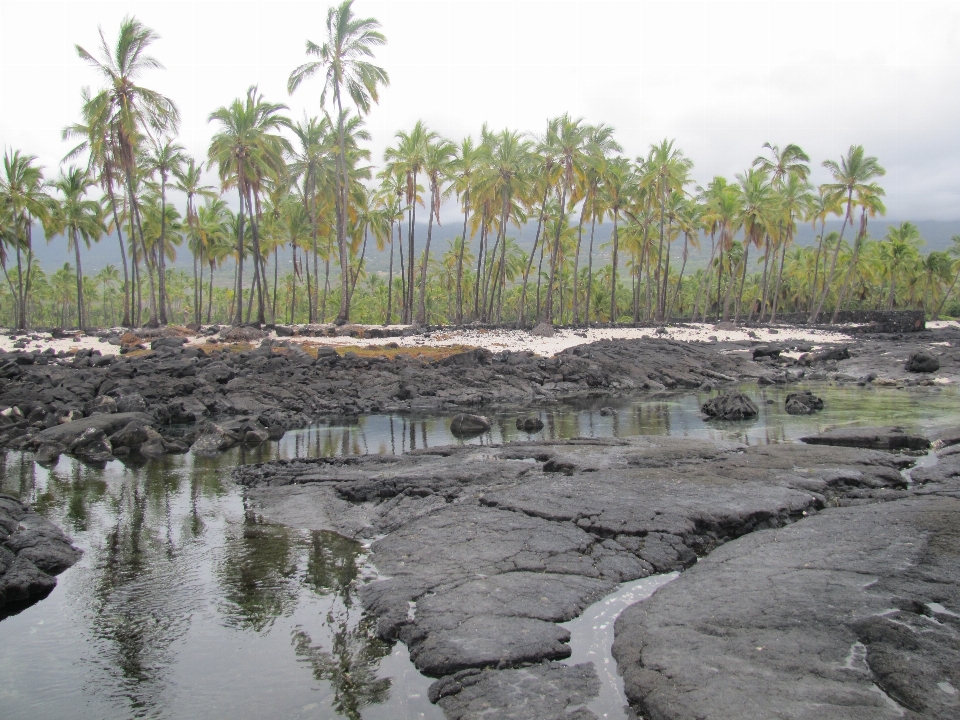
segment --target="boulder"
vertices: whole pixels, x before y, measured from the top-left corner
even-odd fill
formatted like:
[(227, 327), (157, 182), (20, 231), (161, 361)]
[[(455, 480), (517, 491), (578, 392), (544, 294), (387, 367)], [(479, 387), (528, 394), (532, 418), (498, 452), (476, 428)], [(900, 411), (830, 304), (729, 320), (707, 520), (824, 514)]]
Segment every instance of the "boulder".
[(604, 406), (599, 411), (600, 416), (612, 416), (616, 414), (616, 410), (613, 408), (608, 406)]
[(490, 430), (491, 426), (490, 420), (483, 416), (468, 414), (457, 414), (451, 421), (450, 429), (452, 434), (457, 437), (481, 434)]
[(555, 336), (555, 331), (552, 325), (548, 323), (541, 322), (530, 331), (530, 334), (535, 337), (541, 337), (546, 338)]
[(269, 439), (269, 433), (265, 430), (258, 430), (252, 429), (246, 431), (244, 435), (244, 442), (248, 444), (252, 444), (256, 445), (261, 444)]
[(141, 445), (147, 441), (149, 437), (147, 430), (148, 426), (142, 421), (132, 421), (110, 436), (109, 440), (114, 450), (121, 448), (125, 448), (130, 451), (138, 451)]
[(64, 452), (64, 448), (60, 445), (56, 443), (52, 443), (48, 442), (41, 445), (35, 452), (35, 461), (42, 466), (49, 467), (54, 465), (58, 461), (60, 454)]
[(538, 416), (530, 416), (523, 418), (518, 418), (516, 421), (516, 426), (518, 430), (522, 430), (529, 433), (538, 432), (543, 429), (544, 425), (543, 421)]
[(97, 414), (112, 414), (118, 411), (117, 403), (115, 399), (107, 395), (99, 395), (84, 405), (84, 415), (89, 416)]
[(779, 358), (781, 351), (780, 347), (773, 345), (767, 345), (763, 346), (760, 346), (753, 349), (753, 359), (756, 360), (760, 358)]
[(244, 327), (233, 327), (222, 330), (220, 334), (221, 339), (228, 342), (249, 342), (265, 338), (268, 334), (257, 328), (253, 327)]
[(924, 351), (920, 351), (910, 355), (905, 365), (905, 369), (909, 372), (922, 373), (931, 373), (940, 370), (940, 362), (938, 358), (930, 352)]
[(70, 539), (55, 525), (12, 496), (0, 494), (0, 618), (5, 610), (19, 608), (43, 598), (56, 586), (55, 575), (74, 564), (82, 553), (71, 545)]
[(814, 413), (823, 409), (824, 405), (822, 398), (814, 395), (809, 391), (794, 392), (787, 395), (785, 403), (785, 409), (788, 414), (795, 415), (809, 415)]
[(144, 413), (147, 409), (147, 404), (144, 398), (139, 393), (133, 393), (120, 396), (116, 402), (117, 413)]
[(742, 420), (756, 417), (758, 413), (758, 406), (747, 396), (738, 392), (727, 392), (712, 398), (702, 405), (701, 409), (703, 413), (712, 418), (722, 420)]
[(235, 434), (216, 424), (210, 424), (202, 434), (196, 439), (191, 448), (195, 454), (213, 454), (221, 452), (232, 447), (238, 443), (238, 439)]
[(92, 427), (87, 429), (71, 442), (67, 449), (69, 453), (88, 462), (101, 463), (112, 459), (112, 447), (103, 428)]
[(152, 341), (150, 346), (152, 350), (157, 350), (161, 348), (172, 348), (177, 349), (182, 347), (186, 342), (186, 338), (182, 337), (161, 337)]

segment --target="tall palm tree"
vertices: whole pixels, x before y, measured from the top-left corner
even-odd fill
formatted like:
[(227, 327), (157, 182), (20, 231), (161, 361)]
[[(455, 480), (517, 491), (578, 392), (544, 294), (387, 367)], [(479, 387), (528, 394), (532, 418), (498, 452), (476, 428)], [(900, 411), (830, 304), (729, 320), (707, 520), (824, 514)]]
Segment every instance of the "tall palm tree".
[(188, 242), (193, 258), (194, 284), (194, 323), (199, 325), (202, 321), (202, 296), (203, 246), (199, 241), (197, 229), (197, 215), (196, 198), (212, 199), (218, 196), (214, 187), (204, 184), (202, 179), (203, 163), (198, 164), (194, 158), (185, 157), (184, 162), (174, 169), (174, 174), (176, 178), (175, 188), (186, 196), (186, 218), (190, 236)]
[(857, 268), (857, 263), (861, 248), (867, 237), (868, 225), (868, 219), (885, 213), (885, 207), (881, 199), (885, 192), (876, 182), (857, 187), (857, 204), (861, 209), (859, 229), (855, 239), (851, 260), (839, 292), (835, 309), (831, 319), (831, 323), (836, 323), (850, 282)]
[[(794, 144), (789, 144), (781, 151), (779, 146), (766, 142), (762, 147), (770, 151), (772, 158), (759, 156), (754, 159), (753, 166), (769, 174), (774, 191), (781, 192), (791, 177), (799, 181), (806, 181), (809, 174), (809, 158), (801, 148)], [(775, 234), (767, 233), (762, 284), (763, 288), (760, 314), (758, 321), (762, 322), (767, 305), (768, 272), (770, 256), (773, 255), (775, 270), (778, 250), (786, 245), (784, 226), (787, 218), (782, 218), (777, 225)], [(770, 244), (771, 236), (777, 241), (772, 248)]]
[[(884, 175), (885, 171), (874, 156), (866, 156), (862, 145), (850, 146), (847, 154), (839, 162), (828, 160), (823, 162), (823, 166), (828, 169), (835, 182), (824, 184), (825, 193), (842, 193), (846, 203), (846, 210), (840, 234), (841, 241), (847, 224), (853, 222), (853, 209), (855, 205), (855, 195), (863, 192), (873, 179)], [(825, 277), (824, 289), (809, 318), (809, 323), (815, 323), (818, 318), (833, 282), (841, 244), (839, 241), (832, 258), (830, 268)]]
[(54, 212), (52, 227), (66, 234), (68, 243), (68, 250), (72, 248), (75, 252), (76, 268), (78, 328), (82, 329), (86, 328), (86, 320), (83, 290), (83, 280), (80, 249), (81, 238), (89, 249), (91, 242), (98, 241), (105, 231), (100, 204), (96, 201), (85, 197), (88, 190), (96, 184), (83, 169), (72, 165), (67, 171), (62, 173), (54, 185), (61, 195)]
[(266, 102), (256, 86), (250, 86), (244, 99), (236, 99), (228, 106), (220, 107), (209, 116), (209, 120), (220, 123), (220, 130), (214, 135), (209, 148), (209, 161), (217, 164), (223, 189), (237, 187), (239, 202), (237, 245), (238, 259), (235, 294), (236, 299), (233, 323), (239, 326), (243, 321), (243, 242), (245, 230), (245, 212), (249, 214), (254, 244), (254, 288), (258, 289), (258, 322), (265, 322), (265, 309), (263, 295), (264, 284), (260, 276), (259, 243), (255, 201), (258, 188), (266, 176), (280, 169), (284, 161), (284, 153), (290, 149), (289, 142), (278, 133), (279, 129), (290, 126), (289, 120), (280, 114), (285, 105)]
[(426, 323), (426, 308), (425, 304), (427, 272), (434, 219), (440, 226), (440, 217), (439, 212), (443, 197), (449, 192), (444, 186), (453, 170), (453, 164), (456, 148), (452, 143), (442, 138), (438, 138), (427, 145), (423, 170), (429, 181), (430, 210), (426, 243), (423, 251), (416, 323), (421, 324)]
[[(137, 201), (137, 158), (143, 139), (156, 132), (176, 133), (179, 122), (179, 112), (173, 101), (161, 94), (137, 84), (138, 77), (148, 70), (163, 68), (162, 64), (147, 53), (149, 46), (159, 38), (158, 34), (131, 16), (126, 16), (121, 23), (116, 43), (113, 47), (109, 45), (101, 27), (99, 59), (77, 44), (76, 50), (81, 59), (87, 61), (101, 76), (107, 86), (89, 100), (89, 106), (84, 109), (84, 116), (92, 126), (96, 126), (110, 139), (113, 157), (117, 159), (124, 175), (132, 227), (136, 227), (142, 247), (143, 237)], [(158, 325), (156, 290), (150, 274), (150, 325)]]
[(588, 127), (588, 140), (585, 152), (584, 165), (584, 177), (582, 205), (578, 229), (577, 248), (574, 261), (573, 314), (574, 325), (580, 322), (578, 282), (580, 251), (584, 223), (589, 214), (591, 220), (591, 231), (588, 255), (588, 286), (586, 300), (588, 316), (590, 295), (592, 288), (592, 270), (594, 231), (597, 218), (597, 196), (607, 160), (615, 153), (621, 152), (622, 148), (613, 138), (613, 128), (604, 124)]
[(666, 289), (669, 272), (669, 244), (667, 245), (666, 264), (664, 258), (665, 221), (668, 199), (673, 192), (681, 192), (689, 180), (688, 174), (693, 164), (680, 149), (674, 147), (675, 140), (664, 139), (660, 144), (652, 145), (646, 159), (638, 158), (638, 162), (644, 165), (644, 176), (641, 183), (652, 191), (659, 207), (659, 240), (655, 281), (657, 288), (657, 304), (656, 319), (662, 322), (666, 309)]
[(571, 118), (567, 113), (550, 121), (547, 134), (548, 142), (554, 146), (558, 163), (562, 169), (559, 181), (559, 218), (551, 251), (550, 270), (550, 279), (547, 288), (542, 321), (552, 325), (553, 319), (553, 294), (556, 274), (561, 251), (560, 242), (562, 233), (567, 221), (567, 202), (575, 182), (582, 178), (584, 153), (589, 131), (582, 118)]
[(780, 244), (780, 259), (773, 291), (773, 303), (770, 321), (775, 322), (779, 306), (780, 291), (787, 251), (793, 241), (797, 221), (807, 219), (812, 211), (815, 201), (810, 184), (801, 173), (790, 173), (780, 188), (778, 194), (780, 209), (780, 215), (778, 233), (781, 237)]
[(151, 175), (159, 175), (160, 207), (161, 227), (156, 262), (158, 273), (159, 309), (159, 323), (165, 325), (168, 321), (166, 311), (167, 302), (165, 257), (166, 251), (166, 193), (169, 180), (178, 173), (186, 159), (183, 146), (167, 137), (161, 140), (153, 140), (144, 155), (144, 169)]
[(423, 170), (427, 160), (427, 153), (431, 143), (438, 139), (437, 134), (427, 128), (423, 122), (418, 120), (410, 132), (400, 131), (395, 136), (398, 142), (396, 147), (387, 147), (384, 158), (390, 168), (405, 175), (406, 183), (405, 203), (408, 209), (408, 268), (406, 284), (406, 296), (404, 301), (403, 322), (411, 322), (413, 318), (414, 284), (414, 268), (416, 209), (418, 202), (418, 176)]
[(320, 58), (295, 68), (288, 80), (288, 92), (293, 93), (302, 81), (321, 71), (326, 73), (320, 99), (321, 105), (325, 104), (328, 92), (332, 94), (337, 120), (339, 155), (338, 171), (337, 234), (341, 268), (341, 308), (336, 322), (343, 324), (349, 320), (348, 288), (349, 274), (346, 241), (349, 185), (345, 131), (346, 115), (343, 108), (343, 92), (348, 94), (360, 116), (370, 113), (371, 103), (379, 100), (379, 86), (390, 85), (387, 71), (365, 59), (374, 57), (373, 49), (386, 44), (386, 37), (379, 31), (380, 25), (375, 18), (355, 18), (352, 9), (353, 0), (345, 0), (339, 5), (328, 9), (326, 21), (326, 39), (322, 46), (307, 40), (306, 54)]
[(467, 230), (469, 216), (471, 209), (470, 196), (478, 167), (481, 161), (482, 154), (474, 142), (472, 137), (466, 136), (456, 148), (452, 166), (453, 189), (461, 201), (464, 216), (461, 241), (457, 247), (456, 284), (456, 310), (455, 321), (460, 326), (463, 322), (463, 264), (464, 254), (469, 244)]
[(199, 255), (207, 262), (210, 272), (206, 323), (210, 322), (212, 318), (212, 309), (214, 272), (217, 266), (225, 260), (235, 248), (230, 236), (231, 221), (230, 212), (222, 199), (206, 199), (204, 205), (197, 209), (196, 227), (199, 249)]
[(777, 209), (777, 199), (766, 172), (752, 168), (737, 176), (741, 194), (741, 208), (740, 219), (744, 232), (743, 252), (737, 271), (731, 274), (731, 281), (724, 298), (723, 318), (728, 320), (731, 290), (737, 283), (737, 275), (740, 275), (735, 321), (739, 321), (742, 298), (746, 278), (750, 245), (760, 247), (765, 234), (769, 231)]
[(613, 229), (611, 238), (612, 248), (610, 283), (610, 323), (615, 325), (618, 317), (616, 299), (617, 276), (619, 241), (619, 223), (621, 212), (630, 200), (631, 196), (636, 190), (636, 179), (633, 175), (629, 161), (625, 158), (616, 158), (608, 163), (604, 177), (602, 191), (604, 205), (613, 218)]
[(887, 310), (894, 310), (896, 303), (896, 297), (897, 279), (904, 267), (919, 259), (918, 249), (924, 242), (917, 227), (909, 222), (902, 222), (898, 227), (889, 226), (887, 235), (880, 246), (881, 256), (885, 262), (890, 280), (890, 284), (887, 305)]
[[(952, 282), (943, 297), (933, 316), (934, 320), (938, 319), (946, 303), (947, 299), (960, 278), (960, 260), (954, 262), (956, 269), (956, 273)], [(955, 235), (950, 238), (952, 244), (948, 252), (955, 257), (960, 258), (960, 235)]]
[[(31, 288), (33, 258), (32, 231), (34, 221), (49, 222), (54, 205), (46, 192), (42, 168), (36, 164), (36, 157), (22, 154), (19, 150), (7, 150), (4, 155), (3, 173), (0, 177), (0, 211), (8, 218), (11, 229), (7, 239), (14, 245), (17, 262), (17, 280), (15, 288), (10, 282), (16, 298), (17, 329), (27, 329), (27, 305)], [(0, 259), (6, 274), (6, 248), (0, 248)], [(22, 257), (26, 254), (26, 271), (24, 272)]]
[(110, 125), (100, 121), (94, 116), (95, 108), (89, 88), (84, 87), (81, 92), (83, 101), (81, 108), (83, 121), (64, 128), (62, 135), (64, 140), (71, 138), (82, 138), (81, 142), (68, 153), (64, 161), (70, 160), (86, 152), (88, 156), (88, 172), (99, 181), (113, 221), (107, 232), (116, 232), (118, 240), (123, 270), (123, 314), (121, 325), (128, 328), (131, 324), (131, 286), (123, 234), (117, 202), (117, 185), (123, 186), (123, 170), (119, 159), (114, 154), (116, 147), (112, 141)]

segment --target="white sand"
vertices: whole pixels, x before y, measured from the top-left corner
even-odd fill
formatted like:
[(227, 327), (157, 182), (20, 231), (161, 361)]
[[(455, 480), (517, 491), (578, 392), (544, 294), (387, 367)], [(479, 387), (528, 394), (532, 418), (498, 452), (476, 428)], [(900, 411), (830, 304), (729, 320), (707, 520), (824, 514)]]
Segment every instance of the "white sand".
[[(667, 327), (661, 335), (653, 328), (592, 329), (586, 330), (557, 330), (555, 336), (550, 338), (533, 337), (529, 332), (518, 330), (440, 330), (424, 335), (378, 339), (361, 339), (349, 337), (302, 337), (281, 339), (296, 342), (306, 342), (319, 345), (367, 347), (395, 343), (402, 347), (429, 347), (463, 345), (485, 348), (495, 352), (506, 350), (517, 351), (529, 350), (540, 356), (551, 356), (568, 348), (605, 339), (635, 339), (647, 337), (661, 337), (684, 342), (708, 342), (713, 338), (721, 342), (754, 340), (767, 343), (804, 342), (816, 346), (827, 344), (851, 342), (851, 336), (842, 333), (796, 327), (719, 329), (711, 324), (698, 324), (681, 327)], [(103, 355), (119, 353), (119, 346), (100, 341), (97, 337), (79, 333), (71, 337), (55, 340), (47, 333), (31, 333), (37, 340), (28, 340), (25, 350), (39, 352), (51, 347), (56, 351), (74, 351), (84, 348), (99, 349)], [(0, 349), (9, 351), (17, 340), (1, 335)], [(936, 323), (928, 323), (928, 327), (944, 327), (958, 323), (941, 321)], [(206, 336), (188, 338), (191, 343), (206, 343)], [(402, 326), (394, 326), (390, 329), (400, 330)]]

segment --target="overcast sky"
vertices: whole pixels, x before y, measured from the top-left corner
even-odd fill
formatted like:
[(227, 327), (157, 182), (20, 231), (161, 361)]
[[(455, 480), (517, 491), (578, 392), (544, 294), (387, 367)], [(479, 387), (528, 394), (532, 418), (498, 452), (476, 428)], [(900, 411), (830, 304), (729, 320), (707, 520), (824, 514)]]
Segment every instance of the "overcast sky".
[[(651, 143), (672, 137), (694, 162), (694, 178), (703, 184), (716, 174), (731, 176), (747, 167), (765, 142), (801, 144), (818, 168), (824, 158), (839, 158), (851, 144), (860, 144), (886, 168), (888, 218), (960, 220), (960, 2), (630, 2), (357, 0), (355, 13), (378, 18), (389, 43), (376, 57), (392, 78), (368, 120), (375, 164), (398, 129), (409, 129), (418, 118), (450, 139), (478, 133), (481, 124), (540, 133), (549, 117), (565, 113), (612, 125), (629, 158), (645, 153)], [(304, 40), (322, 43), (327, 2), (189, 0), (128, 2), (0, 0), (0, 144), (37, 155), (53, 175), (68, 146), (59, 139), (62, 127), (78, 119), (81, 86), (99, 84), (99, 77), (76, 56), (75, 43), (95, 51), (99, 24), (112, 42), (123, 15), (133, 14), (163, 37), (151, 50), (167, 67), (143, 76), (142, 83), (173, 98), (183, 114), (180, 141), (195, 156), (204, 158), (213, 129), (207, 117), (257, 83), (269, 101), (287, 103), (292, 118), (319, 111), (319, 80), (308, 81), (290, 98), (285, 89), (290, 70), (305, 61)], [(827, 179), (820, 168), (813, 181)]]

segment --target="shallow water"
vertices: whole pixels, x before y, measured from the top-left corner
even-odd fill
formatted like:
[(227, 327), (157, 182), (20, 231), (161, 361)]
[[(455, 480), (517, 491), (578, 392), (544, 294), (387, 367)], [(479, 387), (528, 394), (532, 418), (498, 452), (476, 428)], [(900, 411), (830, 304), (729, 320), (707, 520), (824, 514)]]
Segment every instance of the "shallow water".
[[(430, 681), (414, 670), (401, 643), (392, 648), (377, 640), (356, 599), (358, 586), (375, 575), (362, 544), (332, 534), (253, 524), (245, 516), (241, 491), (228, 480), (232, 466), (279, 458), (374, 453), (390, 454), (455, 442), (494, 443), (513, 439), (658, 435), (718, 438), (756, 444), (787, 441), (838, 424), (899, 424), (925, 432), (960, 423), (960, 405), (955, 388), (812, 388), (827, 401), (823, 414), (802, 418), (787, 416), (782, 409), (787, 388), (747, 389), (762, 408), (758, 419), (741, 423), (704, 422), (697, 411), (707, 394), (667, 395), (617, 403), (613, 415), (600, 415), (600, 405), (559, 406), (532, 412), (545, 421), (544, 431), (531, 435), (515, 430), (516, 412), (497, 412), (491, 432), (462, 442), (449, 435), (449, 418), (382, 414), (288, 433), (283, 440), (253, 449), (237, 448), (215, 458), (171, 456), (136, 467), (114, 461), (99, 470), (65, 457), (50, 471), (35, 465), (30, 454), (0, 454), (0, 490), (24, 498), (62, 526), (85, 552), (79, 564), (63, 573), (51, 597), (0, 622), (0, 713), (3, 718), (365, 718), (369, 720), (440, 718), (443, 714), (425, 698)], [(597, 665), (606, 686), (595, 711), (611, 713), (621, 701), (609, 693), (606, 670), (615, 668), (608, 654)], [(592, 610), (575, 622), (590, 628)], [(574, 639), (573, 651), (577, 662), (584, 642)]]

